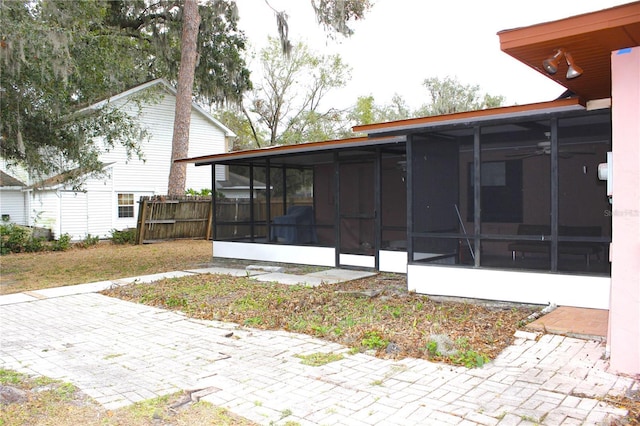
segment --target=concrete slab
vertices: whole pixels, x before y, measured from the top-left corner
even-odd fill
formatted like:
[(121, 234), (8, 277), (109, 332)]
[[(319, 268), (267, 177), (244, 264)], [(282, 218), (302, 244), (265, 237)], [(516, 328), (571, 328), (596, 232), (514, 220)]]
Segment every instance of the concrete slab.
[(33, 301), (39, 300), (39, 298), (23, 293), (16, 293), (14, 294), (0, 295), (0, 306)]
[(102, 281), (98, 282), (76, 285), (42, 289), (31, 292), (35, 296), (41, 298), (46, 298), (61, 297), (71, 295), (99, 292), (114, 286), (115, 285), (113, 281)]
[(325, 279), (319, 277), (305, 276), (281, 273), (267, 273), (269, 274), (258, 275), (253, 278), (261, 282), (276, 282), (287, 285), (305, 285), (315, 287), (324, 284), (330, 284), (338, 282), (337, 280)]
[(276, 273), (277, 272), (283, 272), (285, 268), (276, 266), (260, 265), (248, 265), (245, 270), (252, 271), (272, 272)]
[(330, 269), (328, 270), (322, 271), (306, 274), (305, 277), (311, 277), (334, 281), (341, 282), (359, 279), (377, 275), (377, 272), (365, 271), (354, 270), (340, 269)]
[(218, 274), (229, 275), (237, 277), (243, 277), (263, 274), (267, 273), (265, 271), (253, 270), (249, 270), (233, 268), (215, 267), (210, 267), (206, 268), (194, 269), (184, 270), (187, 272), (197, 274)]
[(172, 272), (161, 273), (155, 274), (147, 275), (136, 277), (124, 278), (116, 280), (119, 283), (127, 284), (136, 283), (149, 283), (169, 278), (177, 278), (181, 277), (194, 275), (194, 273), (183, 271), (174, 271)]

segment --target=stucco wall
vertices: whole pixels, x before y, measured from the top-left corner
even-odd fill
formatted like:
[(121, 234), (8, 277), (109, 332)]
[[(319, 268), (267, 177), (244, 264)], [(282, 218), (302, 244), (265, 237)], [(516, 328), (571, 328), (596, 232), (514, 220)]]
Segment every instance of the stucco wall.
[(609, 327), (609, 343), (611, 367), (615, 371), (630, 374), (640, 374), (640, 261), (640, 181), (640, 102), (640, 47), (613, 52), (611, 57), (612, 73), (612, 112), (613, 160), (612, 246), (611, 250), (612, 276)]

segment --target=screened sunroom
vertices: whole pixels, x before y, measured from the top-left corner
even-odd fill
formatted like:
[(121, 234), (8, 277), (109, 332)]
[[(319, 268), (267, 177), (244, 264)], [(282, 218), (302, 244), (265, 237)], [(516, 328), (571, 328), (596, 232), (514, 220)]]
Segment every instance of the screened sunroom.
[(611, 238), (611, 216), (605, 183), (597, 178), (598, 164), (604, 162), (611, 147), (610, 108), (589, 111), (573, 98), (553, 102), (424, 118), (363, 127), (369, 137), (230, 153), (192, 159), (197, 165), (221, 167), (259, 183), (264, 190), (254, 191), (250, 183), (249, 199), (215, 199), (213, 256), (340, 267), (360, 267), (392, 272), (409, 273), (409, 286), (419, 292), (546, 303), (553, 297), (563, 300), (564, 291), (575, 291), (575, 276), (595, 285), (583, 305), (599, 305), (597, 299), (606, 295), (610, 270), (608, 249)]

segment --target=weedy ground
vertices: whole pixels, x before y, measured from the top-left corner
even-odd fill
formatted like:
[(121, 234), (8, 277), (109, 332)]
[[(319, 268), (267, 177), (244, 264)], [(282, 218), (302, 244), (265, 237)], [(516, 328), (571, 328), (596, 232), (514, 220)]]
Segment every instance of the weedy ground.
[(148, 400), (116, 410), (106, 410), (69, 383), (49, 379), (45, 377), (30, 377), (13, 371), (0, 369), (0, 384), (5, 392), (9, 387), (14, 395), (19, 395), (15, 401), (0, 404), (0, 426), (36, 425), (69, 426), (85, 425), (90, 426), (116, 426), (195, 425), (252, 426), (256, 424), (203, 401), (192, 404), (180, 404), (184, 398), (184, 394), (178, 393)]
[(539, 308), (528, 306), (505, 305), (491, 306), (484, 304), (434, 300), (422, 295), (407, 292), (404, 275), (380, 274), (373, 277), (336, 284), (327, 284), (317, 287), (297, 286), (259, 282), (247, 277), (233, 277), (225, 275), (202, 275), (163, 280), (155, 283), (117, 287), (103, 293), (109, 296), (172, 310), (178, 310), (194, 318), (224, 321), (261, 329), (278, 329), (307, 334), (345, 345), (355, 351), (375, 351), (378, 356), (399, 358), (408, 357), (424, 358), (472, 367), (479, 366), (494, 358), (512, 342), (516, 327), (524, 325), (528, 316)]
[[(354, 352), (371, 351), (382, 357), (402, 358), (409, 356), (471, 367), (476, 367), (495, 357), (512, 342), (514, 331), (525, 324), (529, 315), (540, 307), (509, 305), (492, 305), (433, 299), (407, 292), (404, 275), (381, 274), (371, 278), (314, 288), (258, 282), (254, 280), (218, 275), (202, 275), (117, 288), (104, 293), (110, 296), (184, 312), (192, 317), (233, 322), (243, 326), (265, 329), (280, 329), (309, 334), (346, 345)], [(4, 294), (207, 266), (211, 265), (212, 242), (187, 240), (137, 246), (115, 245), (107, 241), (88, 248), (57, 252), (11, 254), (1, 257), (0, 294)], [(105, 411), (70, 384), (25, 376), (11, 371), (0, 370), (0, 385), (9, 385), (25, 390), (28, 400), (4, 405), (0, 409), (0, 426), (29, 424), (56, 425), (170, 425), (193, 424), (248, 425), (254, 424), (206, 403), (189, 404), (178, 409), (172, 408), (184, 396), (179, 394), (151, 400), (120, 410)], [(605, 402), (627, 408), (630, 414), (621, 424), (640, 425), (640, 397), (606, 397)], [(317, 365), (337, 360), (320, 354), (301, 358), (301, 362)], [(283, 265), (287, 272), (302, 274), (319, 270), (313, 267)], [(226, 260), (216, 266), (245, 267), (247, 262)]]

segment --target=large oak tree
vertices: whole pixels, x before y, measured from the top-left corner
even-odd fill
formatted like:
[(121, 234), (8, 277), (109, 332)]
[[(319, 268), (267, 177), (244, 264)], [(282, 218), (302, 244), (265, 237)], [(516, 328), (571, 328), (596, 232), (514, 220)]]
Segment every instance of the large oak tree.
[[(144, 131), (138, 128), (135, 119), (106, 104), (99, 109), (82, 110), (86, 106), (154, 78), (163, 77), (180, 86), (178, 79), (185, 0), (90, 0), (79, 2), (60, 0), (0, 0), (0, 154), (7, 162), (24, 166), (35, 176), (43, 177), (78, 169), (84, 172), (100, 172), (99, 153), (118, 144), (126, 145), (131, 155), (138, 154)], [(193, 75), (192, 96), (204, 104), (238, 102), (251, 85), (242, 55), (245, 44), (244, 34), (238, 29), (238, 11), (234, 0), (208, 0), (197, 3), (200, 20), (197, 37), (197, 61)], [(370, 5), (369, 0), (311, 0), (319, 23), (334, 33), (349, 35), (352, 31), (347, 24), (350, 20), (361, 19)], [(284, 47), (288, 42), (286, 11), (276, 11), (276, 20)], [(94, 144), (95, 139), (103, 141), (101, 146)]]
[[(98, 160), (99, 153), (121, 143), (133, 155), (139, 154), (139, 146), (145, 135), (132, 117), (106, 104), (97, 109), (87, 110), (82, 108), (129, 88), (155, 78), (163, 77), (176, 85), (181, 52), (182, 3), (168, 0), (149, 2), (144, 0), (94, 1), (73, 2), (61, 0), (6, 1), (0, 3), (0, 154), (7, 163), (22, 165), (36, 178), (80, 169), (84, 173), (99, 172), (102, 167)], [(199, 10), (201, 21), (197, 41), (198, 59), (193, 76), (193, 95), (205, 104), (237, 100), (250, 86), (249, 73), (242, 58), (246, 39), (237, 26), (238, 16), (234, 1), (217, 0), (200, 3)]]

